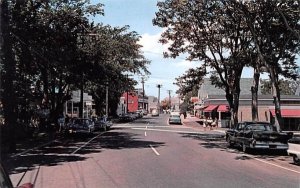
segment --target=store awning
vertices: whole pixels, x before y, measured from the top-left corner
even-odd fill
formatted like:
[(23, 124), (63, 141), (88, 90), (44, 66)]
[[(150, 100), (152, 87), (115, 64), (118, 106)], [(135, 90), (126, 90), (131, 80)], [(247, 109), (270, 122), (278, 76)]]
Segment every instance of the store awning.
[(204, 109), (203, 112), (210, 112), (214, 110), (219, 106), (217, 105), (208, 105), (210, 106), (206, 106), (208, 107)]
[(228, 105), (219, 105), (217, 111), (220, 112), (228, 112), (230, 110)]
[[(300, 109), (281, 109), (281, 116), (287, 118), (287, 117), (294, 118), (300, 118)], [(275, 117), (275, 111), (276, 110), (272, 109), (270, 111), (273, 117), (274, 115)]]

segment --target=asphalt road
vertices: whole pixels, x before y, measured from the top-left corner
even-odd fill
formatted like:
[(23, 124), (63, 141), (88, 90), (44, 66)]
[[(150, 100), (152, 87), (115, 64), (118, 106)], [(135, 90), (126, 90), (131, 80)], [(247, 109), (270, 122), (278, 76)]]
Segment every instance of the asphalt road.
[(27, 182), (34, 183), (36, 188), (67, 187), (90, 188), (109, 187), (135, 187), (139, 188), (148, 187), (199, 187), (203, 188), (220, 187), (224, 188), (241, 187), (245, 188), (262, 187), (285, 187), (300, 188), (300, 167), (293, 164), (292, 159), (284, 153), (276, 152), (263, 152), (251, 154), (245, 154), (234, 148), (227, 148), (223, 133), (215, 131), (204, 132), (182, 125), (167, 125), (167, 115), (162, 115), (158, 117), (146, 117), (131, 123), (117, 124), (110, 131), (97, 133), (91, 136), (80, 135), (73, 137), (56, 140), (48, 145), (23, 152), (9, 159), (7, 164), (10, 176), (15, 186)]

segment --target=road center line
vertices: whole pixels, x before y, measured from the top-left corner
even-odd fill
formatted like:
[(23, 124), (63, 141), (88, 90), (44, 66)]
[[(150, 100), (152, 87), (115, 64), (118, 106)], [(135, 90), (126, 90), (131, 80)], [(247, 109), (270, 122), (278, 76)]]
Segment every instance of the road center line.
[(157, 156), (159, 156), (160, 155), (155, 148), (151, 145), (149, 145), (150, 147)]

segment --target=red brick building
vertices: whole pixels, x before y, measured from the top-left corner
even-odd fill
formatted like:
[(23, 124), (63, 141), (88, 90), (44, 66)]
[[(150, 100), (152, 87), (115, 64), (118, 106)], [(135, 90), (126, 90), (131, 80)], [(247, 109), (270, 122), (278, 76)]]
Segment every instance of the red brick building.
[[(125, 107), (127, 110), (127, 105), (128, 107), (128, 112), (133, 112), (137, 111), (139, 106), (138, 103), (138, 95), (134, 92), (127, 92), (123, 93), (122, 97), (124, 97), (125, 101)], [(128, 102), (128, 105), (127, 104)]]

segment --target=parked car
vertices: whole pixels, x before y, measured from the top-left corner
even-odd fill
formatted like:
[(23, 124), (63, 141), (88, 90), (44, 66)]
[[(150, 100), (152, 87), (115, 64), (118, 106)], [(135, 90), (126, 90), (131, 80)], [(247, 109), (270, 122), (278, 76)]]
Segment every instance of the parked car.
[(182, 124), (181, 120), (180, 115), (175, 115), (177, 114), (173, 115), (171, 114), (168, 121), (170, 125), (171, 124)]
[(287, 153), (294, 158), (293, 159), (293, 160), (295, 164), (300, 165), (300, 139), (299, 137), (295, 137), (291, 139), (288, 142), (288, 148)]
[(95, 128), (94, 121), (92, 119), (82, 118), (76, 118), (69, 123), (67, 129), (68, 127), (69, 133), (90, 133), (94, 132)]
[(144, 114), (143, 115), (143, 110), (138, 110), (134, 112), (137, 114), (138, 118), (142, 118)]
[(110, 117), (106, 119), (107, 129), (108, 131), (113, 125), (112, 117), (111, 119)]
[(94, 123), (94, 127), (95, 131), (97, 131), (101, 130), (105, 131), (107, 130), (107, 126), (106, 122), (105, 117), (97, 117), (99, 118), (95, 118), (93, 119)]
[(106, 118), (105, 116), (103, 117), (94, 119), (95, 125), (94, 124), (96, 132), (98, 130), (105, 130), (103, 131), (109, 130), (112, 126), (113, 124), (111, 118)]
[(129, 114), (123, 114), (119, 116), (118, 121), (119, 122), (123, 123), (132, 121), (132, 119)]
[(240, 122), (233, 128), (226, 131), (226, 141), (228, 142), (229, 146), (238, 145), (242, 147), (243, 152), (247, 152), (250, 149), (267, 149), (288, 150), (288, 140), (292, 138), (293, 133), (289, 133), (277, 132), (275, 126), (267, 122)]

